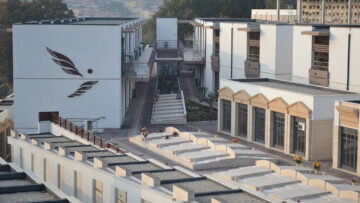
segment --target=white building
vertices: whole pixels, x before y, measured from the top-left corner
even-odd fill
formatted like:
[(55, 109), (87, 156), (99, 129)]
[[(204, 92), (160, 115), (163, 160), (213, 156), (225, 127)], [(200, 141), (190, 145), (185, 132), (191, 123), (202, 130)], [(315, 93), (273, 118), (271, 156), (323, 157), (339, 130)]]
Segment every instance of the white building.
[(359, 46), (360, 28), (356, 26), (323, 26), (301, 25), (294, 25), (293, 38), (293, 81), (309, 84), (310, 83), (325, 86), (332, 88), (356, 92), (360, 92), (360, 82), (357, 76), (360, 70), (359, 66), (360, 60), (357, 56), (359, 52)]
[[(131, 153), (120, 154), (111, 149), (105, 149), (93, 144), (91, 138), (77, 135), (63, 128), (57, 124), (47, 121), (40, 121), (39, 125), (41, 134), (18, 134), (14, 132), (8, 139), (12, 147), (13, 162), (28, 173), (50, 185), (54, 186), (67, 195), (75, 197), (78, 201), (97, 203), (101, 202), (108, 203), (114, 202), (125, 203), (136, 203), (159, 202), (163, 203), (182, 202), (192, 202), (196, 203), (215, 202), (219, 203), (234, 202), (241, 199), (247, 202), (261, 203), (266, 202), (263, 195), (257, 197), (258, 192), (254, 191), (250, 193), (208, 177), (202, 176), (178, 166), (171, 167), (152, 159), (146, 160)], [(171, 135), (171, 131), (156, 134)]]
[[(142, 39), (141, 19), (111, 18), (81, 18), (81, 19), (35, 22), (13, 25), (13, 32), (14, 90), (15, 98), (14, 124), (16, 129), (22, 132), (37, 132), (39, 112), (57, 112), (62, 116), (75, 122), (82, 123), (89, 121), (93, 122), (93, 128), (119, 128), (121, 125), (132, 97), (136, 81), (149, 80), (152, 50), (143, 51), (140, 43)], [(145, 54), (150, 61), (139, 61)]]
[(332, 158), (332, 129), (334, 118), (335, 101), (340, 99), (353, 100), (359, 100), (360, 94), (337, 90), (321, 87), (271, 79), (263, 79), (243, 79), (221, 80), (221, 90), (219, 90), (218, 115), (218, 131), (242, 139), (264, 146), (268, 148), (288, 154), (297, 154), (302, 156), (307, 160), (328, 160)]

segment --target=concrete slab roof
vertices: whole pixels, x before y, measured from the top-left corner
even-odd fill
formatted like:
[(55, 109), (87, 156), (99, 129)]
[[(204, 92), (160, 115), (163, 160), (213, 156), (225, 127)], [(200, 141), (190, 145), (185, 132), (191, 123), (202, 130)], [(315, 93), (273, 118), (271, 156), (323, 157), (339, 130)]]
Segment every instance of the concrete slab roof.
[(311, 85), (302, 84), (291, 82), (279, 80), (265, 78), (262, 78), (258, 79), (232, 79), (232, 81), (246, 83), (261, 86), (291, 91), (315, 96), (318, 95), (348, 95), (355, 94), (355, 93), (344, 91), (332, 89)]
[[(7, 202), (11, 203), (30, 202), (48, 202), (56, 200), (61, 200), (53, 192), (48, 190), (43, 184), (37, 184), (27, 176), (27, 174), (23, 172), (18, 172), (14, 169), (9, 166), (11, 165), (0, 164), (0, 202), (4, 203)], [(4, 162), (1, 158), (0, 162)], [(69, 202), (66, 199), (65, 202)]]
[(46, 20), (40, 21), (34, 21), (23, 23), (24, 24), (29, 25), (40, 24), (45, 25), (49, 24), (64, 25), (120, 25), (126, 23), (130, 21), (136, 20), (136, 18), (117, 18), (97, 17), (83, 17), (83, 18), (63, 19)]

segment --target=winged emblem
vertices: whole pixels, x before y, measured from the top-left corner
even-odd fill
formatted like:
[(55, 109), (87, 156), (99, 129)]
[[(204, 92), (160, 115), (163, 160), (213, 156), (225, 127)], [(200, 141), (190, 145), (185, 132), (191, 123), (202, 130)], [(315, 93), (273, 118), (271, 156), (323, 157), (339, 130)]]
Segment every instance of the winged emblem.
[[(52, 57), (52, 59), (57, 65), (61, 66), (62, 70), (66, 73), (71, 75), (75, 75), (79, 76), (83, 78), (83, 76), (76, 67), (74, 63), (73, 63), (71, 59), (64, 55), (51, 49), (48, 47), (46, 47), (46, 48), (48, 52)], [(89, 81), (82, 83), (78, 89), (72, 94), (67, 97), (71, 98), (79, 96), (80, 96), (85, 93), (90, 89), (96, 84), (99, 82), (97, 81)]]

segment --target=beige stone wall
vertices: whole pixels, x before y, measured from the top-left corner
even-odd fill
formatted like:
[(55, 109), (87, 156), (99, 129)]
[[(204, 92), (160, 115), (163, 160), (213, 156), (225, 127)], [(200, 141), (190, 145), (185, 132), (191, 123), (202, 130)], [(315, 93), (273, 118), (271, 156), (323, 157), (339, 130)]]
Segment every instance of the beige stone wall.
[(312, 122), (311, 120), (310, 139), (310, 159), (313, 160), (328, 160), (332, 159), (332, 128), (333, 124), (332, 120), (313, 120)]

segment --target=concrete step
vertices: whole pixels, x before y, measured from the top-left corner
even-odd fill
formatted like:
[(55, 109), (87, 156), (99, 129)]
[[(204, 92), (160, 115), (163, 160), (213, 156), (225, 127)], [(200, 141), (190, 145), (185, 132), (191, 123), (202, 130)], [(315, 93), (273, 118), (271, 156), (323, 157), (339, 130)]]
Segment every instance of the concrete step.
[(161, 94), (160, 93), (159, 98), (173, 98), (171, 97), (175, 98), (177, 94)]
[(163, 114), (161, 115), (153, 114), (152, 117), (154, 120), (162, 120), (175, 118), (179, 117), (183, 117), (186, 116), (182, 113), (179, 113), (175, 114)]
[(181, 104), (182, 106), (182, 100), (157, 100), (159, 101), (155, 102), (155, 104), (168, 104), (166, 103), (175, 104)]
[(184, 113), (183, 109), (174, 109), (166, 110), (158, 109), (152, 112), (154, 116), (155, 115), (160, 115), (175, 114), (184, 114)]
[(165, 119), (167, 120), (153, 120), (152, 118), (151, 123), (152, 124), (186, 124), (187, 122), (186, 118), (182, 117), (184, 118)]
[(153, 107), (153, 112), (156, 111), (160, 110), (163, 111), (169, 110), (173, 110), (177, 109), (175, 110), (181, 110), (179, 109), (183, 110), (183, 106), (181, 105), (171, 106), (167, 106), (157, 107), (155, 104)]
[(181, 106), (182, 108), (182, 104), (180, 103), (156, 103), (153, 105), (157, 108), (168, 107), (174, 106), (178, 107)]

